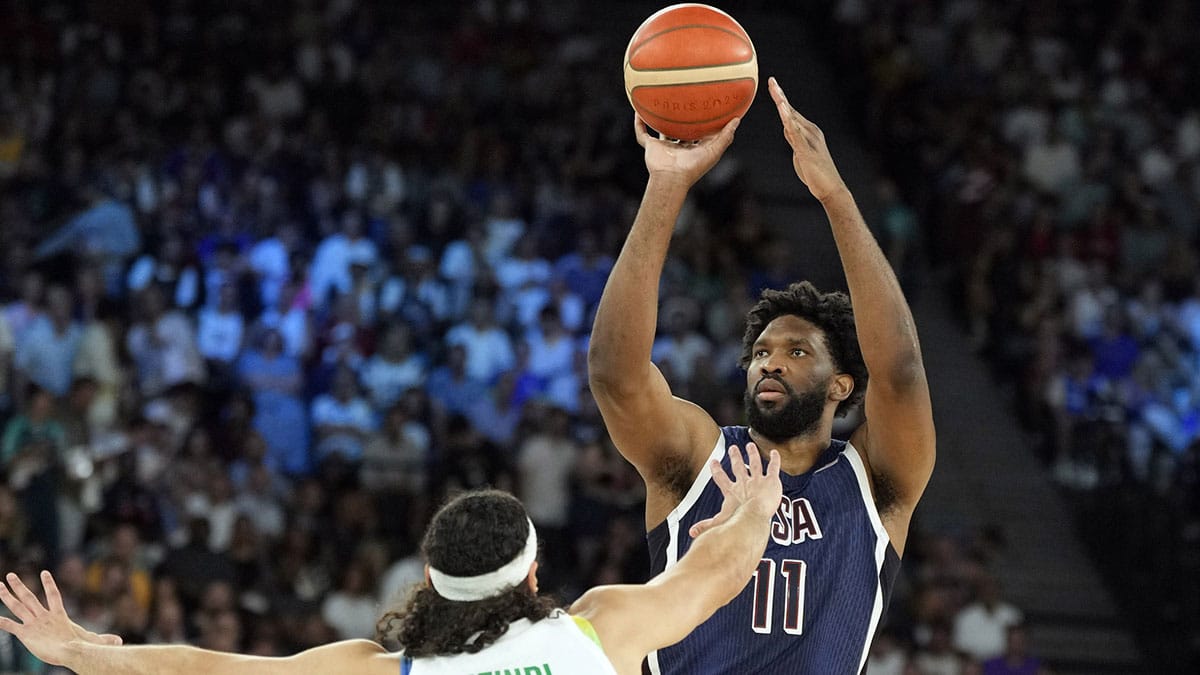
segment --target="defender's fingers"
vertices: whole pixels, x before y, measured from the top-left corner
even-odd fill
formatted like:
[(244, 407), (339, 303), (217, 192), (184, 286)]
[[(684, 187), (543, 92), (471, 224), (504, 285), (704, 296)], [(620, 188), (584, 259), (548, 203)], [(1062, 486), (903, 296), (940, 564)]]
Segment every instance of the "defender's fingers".
[(16, 635), (18, 631), (23, 628), (22, 624), (16, 622), (6, 617), (0, 617), (0, 630)]
[(49, 571), (43, 570), (40, 575), (46, 596), (48, 609), (52, 612), (65, 614), (66, 613), (61, 594), (52, 575)]
[(114, 634), (104, 634), (99, 636), (101, 641), (108, 645), (117, 646), (121, 646), (123, 643), (123, 639), (121, 636)]
[(749, 466), (748, 471), (751, 478), (761, 477), (763, 474), (763, 469), (761, 455), (757, 444), (751, 442), (746, 445), (748, 464)]
[(719, 461), (714, 459), (710, 463), (710, 470), (712, 474), (713, 480), (717, 485), (723, 494), (727, 495), (733, 485), (733, 481), (721, 465)]
[(739, 482), (749, 477), (749, 473), (746, 466), (741, 450), (737, 445), (731, 445), (729, 449), (730, 465), (731, 473), (735, 481)]
[(715, 524), (715, 517), (703, 520), (696, 523), (689, 529), (689, 535), (694, 539), (707, 530), (712, 528)]
[(770, 452), (770, 456), (768, 466), (767, 465), (765, 476), (772, 478), (778, 478), (781, 468), (781, 456), (777, 449), (772, 449)]
[[(14, 595), (6, 584), (0, 582), (0, 601), (18, 618), (25, 622), (31, 620), (34, 616), (31, 609), (25, 606), (21, 599)], [(15, 575), (9, 574), (10, 577)]]
[(12, 589), (14, 595), (26, 606), (27, 610), (35, 616), (41, 615), (45, 610), (39, 599), (35, 595), (23, 582), (16, 573), (8, 573), (7, 578), (9, 585)]

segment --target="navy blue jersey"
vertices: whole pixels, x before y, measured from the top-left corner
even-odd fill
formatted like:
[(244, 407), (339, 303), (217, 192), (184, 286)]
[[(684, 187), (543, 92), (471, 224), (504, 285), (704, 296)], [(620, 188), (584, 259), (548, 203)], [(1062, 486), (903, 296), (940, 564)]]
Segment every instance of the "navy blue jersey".
[[(781, 473), (783, 496), (762, 561), (744, 591), (679, 643), (650, 654), (646, 665), (654, 675), (776, 673), (826, 675), (853, 675), (864, 670), (870, 644), (886, 607), (899, 562), (872, 499), (865, 467), (855, 449), (845, 442), (835, 440), (806, 473), (794, 476)], [(691, 546), (688, 531), (693, 523), (717, 514), (724, 498), (711, 477), (707, 464), (675, 510), (647, 535), (655, 575), (673, 565)], [(746, 427), (724, 427), (712, 455), (729, 471), (728, 445), (737, 445), (744, 450), (750, 438)]]

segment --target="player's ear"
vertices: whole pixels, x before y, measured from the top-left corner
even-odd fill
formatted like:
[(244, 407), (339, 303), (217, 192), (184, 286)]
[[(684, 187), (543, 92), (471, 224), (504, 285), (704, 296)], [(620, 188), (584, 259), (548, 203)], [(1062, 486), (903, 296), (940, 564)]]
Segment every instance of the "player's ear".
[(426, 564), (424, 567), (424, 576), (425, 582), (427, 586), (432, 587), (432, 584), (430, 572), (430, 565)]
[(833, 377), (829, 389), (829, 394), (832, 399), (839, 401), (846, 400), (852, 393), (854, 389), (854, 381), (851, 375), (842, 373)]
[(526, 580), (529, 587), (534, 594), (537, 594), (538, 590), (538, 581), (537, 574), (539, 563), (535, 560), (530, 566), (529, 572)]

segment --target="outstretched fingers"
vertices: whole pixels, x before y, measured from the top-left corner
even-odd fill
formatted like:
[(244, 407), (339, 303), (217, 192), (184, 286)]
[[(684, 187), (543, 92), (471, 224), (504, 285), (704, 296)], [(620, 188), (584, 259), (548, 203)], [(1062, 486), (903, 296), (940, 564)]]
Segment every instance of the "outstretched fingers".
[(49, 571), (43, 570), (40, 575), (41, 581), (45, 590), (48, 610), (53, 613), (66, 614), (66, 612), (61, 594), (52, 575)]
[(0, 617), (0, 630), (16, 635), (23, 628), (22, 624), (6, 617)]
[(791, 106), (785, 94), (775, 78), (771, 76), (768, 83), (769, 92), (775, 102), (784, 130), (785, 136), (790, 143), (794, 145), (800, 139), (815, 150), (817, 144), (817, 140), (823, 137), (823, 133), (817, 125), (805, 117)]
[(769, 461), (764, 475), (768, 478), (778, 478), (781, 468), (781, 456), (777, 449), (771, 449)]
[(714, 459), (710, 461), (710, 470), (714, 481), (721, 491), (723, 495), (728, 495), (733, 486), (733, 481), (724, 469), (719, 461)]
[[(16, 574), (10, 572), (6, 577), (8, 584), (0, 583), (0, 601), (23, 623), (33, 620), (37, 615), (33, 608), (27, 605), (23, 598), (16, 592), (18, 588), (25, 590), (26, 594), (32, 596)], [(35, 597), (33, 605), (40, 606)]]
[(748, 464), (748, 475), (753, 478), (762, 476), (763, 471), (761, 455), (758, 447), (755, 443), (751, 442), (746, 445)]

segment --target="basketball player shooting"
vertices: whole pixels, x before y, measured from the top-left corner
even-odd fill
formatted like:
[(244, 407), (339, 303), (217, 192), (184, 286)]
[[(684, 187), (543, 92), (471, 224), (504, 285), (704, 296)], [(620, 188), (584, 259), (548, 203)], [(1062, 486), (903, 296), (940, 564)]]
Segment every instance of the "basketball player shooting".
[[(913, 318), (894, 275), (834, 165), (821, 130), (793, 109), (774, 77), (769, 83), (798, 176), (826, 210), (851, 294), (822, 293), (806, 281), (766, 292), (747, 315), (741, 362), (746, 371), (745, 412), (749, 426), (719, 427), (704, 409), (673, 396), (665, 379), (651, 360), (660, 277), (674, 226), (689, 188), (717, 163), (732, 141), (738, 120), (698, 144), (677, 144), (651, 137), (641, 119), (635, 116), (635, 132), (650, 173), (641, 206), (604, 291), (594, 322), (589, 354), (589, 382), (612, 438), (623, 455), (637, 467), (647, 486), (646, 517), (653, 572), (677, 565), (722, 500), (703, 468), (708, 460), (724, 458), (728, 446), (777, 448), (782, 455), (783, 489), (765, 555), (745, 590), (681, 642), (650, 654), (646, 667), (654, 674), (778, 673), (849, 674), (862, 672), (902, 555), (911, 516), (931, 474), (935, 455), (935, 435), (928, 388)], [(846, 443), (832, 438), (833, 420), (865, 400), (865, 419)]]
[(773, 451), (765, 469), (757, 448), (749, 445), (747, 459), (733, 446), (724, 462), (710, 462), (713, 481), (725, 497), (721, 509), (702, 525), (707, 532), (680, 563), (643, 585), (600, 586), (587, 592), (564, 613), (551, 599), (537, 595), (537, 535), (521, 502), (507, 493), (492, 490), (467, 493), (446, 504), (434, 517), (421, 545), (426, 558), (426, 584), (413, 590), (403, 607), (387, 613), (380, 622), (380, 638), (401, 644), (403, 653), (388, 653), (380, 644), (367, 640), (348, 640), (317, 647), (284, 659), (214, 652), (181, 645), (124, 647), (118, 636), (94, 634), (70, 620), (51, 573), (41, 572), (45, 604), (13, 573), (0, 586), (0, 598), (16, 619), (0, 617), (0, 628), (18, 637), (32, 653), (48, 664), (65, 666), (82, 675), (197, 673), (256, 675), (351, 672), (366, 675), (452, 675), (511, 672), (527, 675), (636, 675), (648, 651), (675, 643), (741, 591), (766, 546), (771, 518), (781, 498), (780, 455)]

